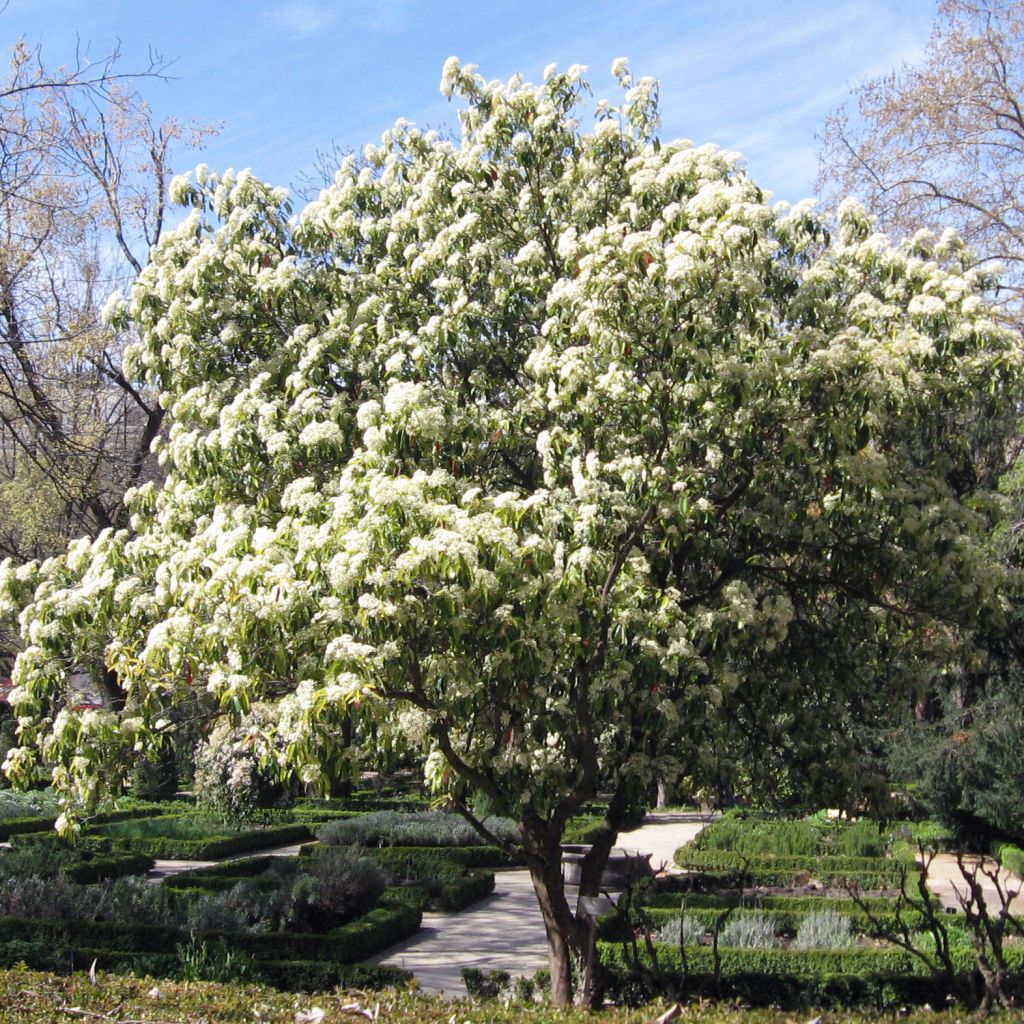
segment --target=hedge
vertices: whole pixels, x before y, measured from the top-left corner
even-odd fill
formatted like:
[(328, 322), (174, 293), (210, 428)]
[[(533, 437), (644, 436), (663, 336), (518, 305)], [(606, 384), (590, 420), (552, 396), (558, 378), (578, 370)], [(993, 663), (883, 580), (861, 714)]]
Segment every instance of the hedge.
[[(157, 976), (172, 977), (181, 971), (181, 961), (178, 953), (142, 954), (134, 951), (82, 946), (55, 947), (34, 940), (15, 940), (0, 944), (0, 966), (7, 967), (19, 964), (60, 973), (89, 969), (94, 962), (99, 970), (120, 973), (141, 973)], [(322, 960), (294, 960), (254, 959), (252, 981), (260, 981), (282, 991), (293, 992), (319, 992), (330, 991), (339, 986), (367, 991), (406, 984), (412, 980), (412, 972), (388, 965), (344, 964)]]
[(411, 971), (388, 965), (356, 964), (344, 965), (329, 961), (269, 961), (257, 960), (255, 969), (260, 978), (277, 989), (290, 992), (317, 992), (330, 991), (339, 986), (349, 989), (365, 990), (376, 990), (406, 984), (413, 980)]
[(143, 853), (158, 859), (213, 860), (257, 849), (301, 843), (311, 838), (311, 832), (305, 824), (289, 824), (280, 826), (256, 829), (236, 835), (216, 836), (204, 839), (189, 840), (170, 837), (103, 837), (101, 833), (97, 838), (105, 839), (112, 849)]
[(154, 858), (142, 854), (128, 853), (118, 855), (96, 856), (78, 863), (64, 872), (71, 881), (81, 884), (89, 884), (130, 875), (145, 874), (154, 867)]
[(736, 854), (732, 852), (716, 850), (697, 850), (685, 845), (675, 852), (675, 861), (678, 867), (710, 873), (722, 873), (750, 885), (790, 885), (800, 874), (807, 874), (823, 884), (837, 885), (844, 884), (866, 889), (898, 888), (904, 873), (909, 878), (916, 874), (904, 865), (886, 858), (837, 857), (826, 856), (809, 857)]
[[(51, 833), (56, 837), (53, 831), (56, 820), (56, 816), (36, 817), (10, 818), (0, 820), (0, 841), (6, 841), (17, 835), (26, 835), (38, 833)], [(95, 815), (86, 821), (86, 828), (136, 818), (149, 818), (166, 814), (167, 806), (155, 804), (128, 810), (111, 811)]]
[(384, 847), (363, 850), (364, 854), (381, 866), (396, 883), (409, 882), (426, 892), (426, 904), (430, 909), (445, 912), (455, 912), (492, 893), (494, 888), (494, 874), (490, 871), (470, 870), (480, 865), (490, 865), (503, 852), (495, 847)]
[[(202, 932), (198, 937), (215, 942), (223, 939), (229, 947), (246, 951), (258, 959), (273, 960), (322, 960), (325, 956), (337, 963), (351, 963), (365, 958), (414, 934), (420, 927), (422, 912), (408, 894), (391, 889), (387, 891), (378, 906), (362, 917), (322, 934), (286, 932), (256, 934), (243, 932)], [(47, 949), (73, 951), (85, 949), (125, 955), (176, 954), (178, 946), (188, 942), (188, 933), (175, 928), (138, 924), (124, 924), (105, 921), (52, 920), (0, 917), (0, 945), (20, 941), (27, 935)]]
[(228, 861), (221, 864), (200, 867), (179, 872), (164, 879), (163, 883), (165, 887), (176, 889), (191, 889), (211, 891), (223, 891), (231, 888), (241, 880), (252, 878), (261, 874), (282, 858), (272, 856), (260, 856)]
[[(425, 872), (432, 865), (442, 870), (444, 864), (456, 864), (472, 868), (500, 868), (525, 866), (525, 857), (517, 853), (512, 854), (499, 847), (483, 845), (484, 846), (452, 847), (396, 846), (380, 847), (364, 847), (361, 851), (363, 855), (372, 857), (384, 865), (397, 864), (421, 865)], [(299, 853), (302, 857), (316, 856), (329, 847), (317, 840), (301, 845)]]
[[(949, 994), (944, 977), (930, 973), (919, 959), (895, 947), (859, 947), (847, 950), (720, 949), (721, 967), (721, 987), (715, 991), (713, 952), (709, 946), (686, 947), (688, 964), (687, 991), (690, 995), (725, 996), (758, 1005), (776, 1005), (786, 1009), (813, 1006), (871, 1006), (879, 1010), (903, 1003), (937, 1005)], [(614, 990), (633, 998), (645, 994), (635, 990), (644, 983), (635, 973), (627, 947), (620, 943), (598, 943), (599, 959), (612, 973)], [(1011, 974), (1008, 990), (1024, 995), (1024, 947), (1007, 947), (1006, 958)], [(660, 966), (666, 977), (681, 980), (682, 960), (678, 946), (655, 944)], [(952, 953), (960, 974), (957, 982), (962, 991), (971, 988), (974, 951), (966, 948)], [(646, 950), (639, 949), (640, 963), (649, 970), (651, 962)]]

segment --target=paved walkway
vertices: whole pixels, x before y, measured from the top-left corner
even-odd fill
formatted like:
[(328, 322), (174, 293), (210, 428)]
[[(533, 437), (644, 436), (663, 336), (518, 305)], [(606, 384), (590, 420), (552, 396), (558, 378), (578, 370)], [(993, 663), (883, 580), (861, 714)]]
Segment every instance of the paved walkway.
[(194, 861), (167, 859), (155, 861), (154, 866), (147, 874), (147, 881), (153, 884), (158, 884), (168, 877), (187, 871), (196, 870), (207, 867), (212, 867), (225, 862), (262, 856), (294, 857), (299, 856), (301, 844), (292, 845), (231, 855), (217, 860)]
[[(931, 863), (928, 872), (928, 888), (937, 896), (944, 907), (956, 911), (963, 910), (959, 896), (969, 896), (969, 887), (958, 864), (956, 856), (951, 854), (937, 854)], [(1021, 893), (1024, 888), (1021, 880), (1002, 869), (999, 874), (1000, 883), (1005, 890), (1019, 893), (1010, 903), (1010, 910), (1017, 915), (1024, 915), (1024, 897)], [(986, 906), (990, 914), (999, 912), (1000, 899), (994, 882), (979, 870), (978, 876)], [(976, 856), (964, 856), (964, 864), (969, 873), (981, 859)], [(985, 869), (992, 870), (996, 865), (991, 859), (985, 858)]]
[[(466, 994), (460, 971), (466, 966), (486, 970), (504, 969), (514, 976), (532, 975), (537, 969), (548, 966), (545, 932), (529, 873), (523, 869), (496, 872), (494, 894), (457, 914), (424, 913), (423, 927), (415, 936), (384, 951), (368, 962), (394, 965), (413, 971), (422, 990), (432, 993)], [(656, 869), (671, 864), (674, 850), (697, 835), (710, 818), (691, 812), (658, 812), (649, 816), (639, 828), (619, 835), (617, 848), (651, 853), (651, 864)]]

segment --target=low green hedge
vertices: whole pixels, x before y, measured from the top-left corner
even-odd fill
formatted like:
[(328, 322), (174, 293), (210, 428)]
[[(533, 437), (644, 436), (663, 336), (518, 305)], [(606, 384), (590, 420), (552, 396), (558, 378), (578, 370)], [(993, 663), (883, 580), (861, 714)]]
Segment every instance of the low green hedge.
[(79, 884), (89, 884), (130, 875), (145, 874), (153, 868), (154, 864), (153, 858), (143, 854), (128, 853), (117, 855), (96, 856), (82, 861), (65, 871), (68, 878)]
[[(884, 1009), (903, 1004), (940, 1004), (949, 993), (944, 978), (931, 974), (920, 960), (895, 947), (859, 947), (849, 950), (719, 949), (721, 963), (720, 986), (715, 987), (713, 951), (707, 946), (686, 947), (688, 965), (687, 994), (736, 998), (755, 1005), (774, 1005), (786, 1008), (853, 1006)], [(633, 970), (628, 949), (621, 943), (599, 942), (597, 955), (613, 976), (612, 989), (625, 998), (638, 999), (650, 994), (641, 990), (645, 982)], [(679, 947), (656, 943), (659, 966), (666, 976), (680, 981), (683, 969)], [(1011, 974), (1008, 990), (1024, 995), (1024, 947), (1009, 947), (1006, 952)], [(955, 950), (961, 990), (970, 989), (973, 965), (973, 949)], [(639, 949), (641, 965), (649, 970), (652, 961), (645, 950)]]
[(497, 847), (458, 847), (440, 848), (418, 847), (384, 847), (364, 850), (364, 854), (374, 860), (397, 883), (406, 882), (426, 892), (426, 906), (430, 909), (445, 912), (455, 912), (492, 893), (494, 888), (494, 875), (492, 871), (472, 870), (491, 863), (503, 853)]
[[(327, 957), (337, 963), (351, 963), (365, 958), (413, 934), (419, 929), (423, 912), (404, 891), (388, 889), (379, 905), (364, 916), (323, 934), (286, 932), (274, 933), (216, 932), (200, 933), (200, 937), (215, 942), (222, 939), (229, 947), (246, 951), (261, 960), (321, 960)], [(188, 942), (188, 933), (170, 927), (124, 924), (104, 921), (36, 920), (0, 916), (0, 944), (26, 940), (26, 936), (50, 949), (72, 951), (84, 948), (131, 955), (176, 954), (178, 946)]]
[(429, 809), (428, 801), (410, 796), (382, 796), (365, 793), (357, 793), (350, 797), (340, 797), (324, 799), (305, 798), (298, 801), (295, 806), (295, 810), (325, 810), (337, 812), (362, 813), (384, 810), (417, 812)]
[[(0, 943), (0, 968), (18, 965), (65, 974), (75, 970), (88, 970), (94, 963), (99, 970), (120, 973), (144, 974), (157, 977), (174, 977), (181, 972), (181, 961), (177, 952), (141, 954), (135, 951), (83, 946), (53, 946), (37, 940), (14, 940)], [(252, 981), (260, 981), (282, 991), (307, 993), (331, 991), (339, 986), (366, 991), (406, 984), (412, 980), (412, 972), (388, 965), (344, 964), (322, 960), (294, 960), (254, 959)]]
[(306, 825), (298, 823), (255, 829), (234, 835), (212, 836), (208, 838), (191, 840), (171, 837), (103, 837), (100, 832), (96, 838), (106, 839), (112, 849), (142, 853), (158, 859), (213, 860), (257, 849), (301, 843), (310, 839), (312, 833)]
[(801, 874), (807, 874), (823, 884), (856, 886), (863, 889), (897, 888), (903, 874), (913, 875), (906, 866), (887, 858), (835, 857), (827, 856), (809, 857), (801, 856), (745, 855), (728, 851), (695, 849), (691, 846), (685, 846), (676, 851), (675, 862), (681, 868), (713, 873), (726, 872), (749, 885), (791, 885)]
[(210, 891), (223, 891), (231, 888), (240, 881), (260, 875), (280, 859), (272, 856), (258, 856), (254, 857), (228, 861), (221, 864), (200, 867), (179, 872), (164, 879), (163, 883), (165, 887), (176, 889), (196, 889)]
[(354, 964), (340, 964), (329, 961), (271, 961), (257, 960), (255, 968), (258, 976), (268, 984), (282, 991), (309, 993), (331, 991), (338, 987), (363, 991), (376, 990), (407, 984), (413, 979), (412, 972), (388, 965)]
[[(8, 841), (13, 837), (41, 833), (51, 833), (57, 838), (53, 831), (56, 820), (56, 816), (32, 816), (34, 817), (9, 818), (0, 820), (0, 841)], [(152, 804), (129, 809), (104, 812), (86, 819), (86, 830), (91, 829), (95, 826), (137, 818), (150, 818), (167, 814), (167, 805)]]

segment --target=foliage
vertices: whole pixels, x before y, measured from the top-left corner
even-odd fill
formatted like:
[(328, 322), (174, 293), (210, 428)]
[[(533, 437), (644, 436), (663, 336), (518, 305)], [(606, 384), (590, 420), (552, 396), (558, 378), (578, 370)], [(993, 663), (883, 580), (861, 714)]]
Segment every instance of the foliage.
[(949, 694), (936, 721), (915, 722), (895, 737), (892, 759), (897, 776), (916, 779), (916, 792), (925, 812), (939, 819), (961, 847), (980, 849), (999, 836), (1024, 840), (1024, 708), (1017, 666), (1007, 665), (1009, 679), (993, 672), (982, 692), (972, 692), (964, 707), (964, 692)]
[(273, 770), (266, 765), (267, 751), (260, 746), (273, 714), (268, 707), (259, 706), (251, 709), (243, 724), (233, 725), (228, 721), (219, 722), (196, 752), (193, 779), (193, 787), (198, 805), (237, 825), (252, 821), (260, 809), (282, 804), (287, 791)]
[(760, 855), (813, 856), (820, 852), (821, 840), (821, 829), (813, 822), (802, 820), (761, 820), (730, 816), (711, 823), (704, 828), (692, 844), (692, 849), (732, 851), (741, 854)]
[[(472, 825), (459, 815), (441, 811), (409, 812), (375, 811), (349, 819), (327, 822), (317, 833), (317, 838), (326, 845), (358, 844), (364, 846), (463, 846), (485, 845), (486, 841)], [(517, 842), (519, 835), (515, 823), (507, 819), (485, 818), (482, 823), (494, 836), (509, 843)]]
[(284, 927), (299, 930), (327, 930), (368, 912), (377, 904), (386, 887), (385, 876), (373, 860), (350, 848), (326, 850), (319, 856), (308, 862), (293, 884), (291, 890), (292, 907)]
[(807, 915), (799, 925), (793, 942), (794, 948), (807, 949), (826, 949), (845, 948), (853, 944), (854, 938), (851, 934), (851, 922), (848, 916), (841, 915), (832, 910), (825, 909)]
[(657, 931), (657, 941), (669, 945), (696, 945), (701, 943), (708, 929), (704, 922), (687, 914), (681, 915), (677, 913), (662, 924)]
[(772, 920), (756, 912), (731, 916), (723, 925), (719, 934), (719, 946), (758, 949), (774, 948), (780, 945)]
[(817, 855), (800, 857), (777, 855), (746, 855), (727, 851), (695, 849), (691, 846), (685, 846), (676, 851), (675, 858), (677, 866), (710, 874), (727, 873), (746, 880), (746, 884), (764, 886), (793, 885), (802, 877), (805, 883), (813, 879), (821, 884), (856, 886), (863, 889), (881, 889), (897, 887), (907, 865), (892, 858), (861, 858)]
[[(140, 836), (134, 828), (126, 827), (124, 834), (107, 837), (104, 829), (89, 830), (83, 840), (85, 844), (93, 841), (106, 842), (116, 849), (137, 852), (159, 859), (203, 860), (221, 858), (254, 850), (300, 843), (310, 838), (309, 828), (302, 824), (293, 824), (235, 829), (201, 821), (194, 823), (190, 822), (169, 826), (170, 835), (155, 830), (158, 834)], [(180, 837), (173, 834), (176, 828), (197, 838)]]
[(187, 944), (177, 947), (180, 964), (180, 978), (185, 981), (242, 982), (258, 980), (258, 974), (255, 968), (255, 961), (251, 954), (233, 949), (222, 939), (212, 944), (192, 934)]
[[(1000, 265), (1003, 277), (995, 296), (1003, 315), (1020, 328), (1024, 287), (1024, 213), (1021, 170), (1024, 153), (1024, 12), (1015, 0), (942, 0), (925, 56), (919, 63), (863, 83), (854, 91), (855, 114), (841, 109), (826, 125), (821, 182), (834, 184), (837, 197), (855, 193), (866, 199), (885, 227), (903, 230), (921, 225), (958, 229), (983, 265)], [(1024, 842), (1024, 682), (1020, 595), (1014, 590), (1013, 620), (1005, 630), (987, 630), (975, 641), (986, 657), (970, 659), (935, 678), (931, 700), (920, 702), (918, 720), (891, 738), (890, 770), (897, 778), (911, 782), (924, 812), (941, 818), (955, 832), (958, 843), (980, 849), (995, 837), (1010, 836)], [(966, 484), (999, 485), (1014, 507), (992, 539), (992, 547), (1019, 572), (1022, 562), (1019, 545), (1022, 498), (1019, 436), (1008, 446), (990, 435), (985, 419), (966, 426), (974, 454), (961, 468)]]
[[(84, 971), (65, 978), (21, 969), (0, 971), (0, 1021), (7, 1024), (45, 1024), (67, 1016), (62, 1007), (75, 1006), (88, 1013), (110, 1014), (115, 1008), (122, 1019), (156, 1018), (169, 1024), (190, 1024), (205, 1017), (221, 1024), (251, 1024), (257, 1012), (263, 1024), (295, 1024), (296, 1013), (316, 1006), (324, 1010), (324, 1024), (341, 1024), (354, 1020), (353, 1012), (341, 1008), (355, 1004), (371, 1010), (378, 1004), (381, 1021), (401, 1020), (407, 1024), (449, 1024), (453, 1006), (448, 998), (428, 997), (414, 991), (384, 992), (368, 998), (358, 990), (368, 988), (356, 978), (352, 989), (334, 993), (328, 985), (314, 998), (297, 1003), (294, 996), (252, 986), (162, 981), (156, 984), (159, 996), (150, 995), (155, 983), (148, 977), (120, 977), (101, 972), (98, 985), (91, 984)], [(592, 1011), (559, 1009), (546, 1005), (508, 1005), (492, 1002), (480, 1006), (467, 1001), (457, 1008), (460, 1024), (593, 1024)], [(705, 1001), (686, 1007), (687, 1021), (693, 1024), (788, 1024), (790, 1011), (742, 1007)], [(612, 1007), (601, 1015), (608, 1024), (647, 1024), (671, 1007), (660, 1003), (639, 1008)], [(907, 1024), (952, 1024), (963, 1016), (962, 1011), (910, 1010), (899, 1019)], [(885, 1024), (892, 1015), (863, 1011), (844, 1014), (845, 1024)], [(1008, 1024), (1017, 1017), (998, 1013), (992, 1024)]]
[[(622, 103), (598, 103), (595, 129), (582, 131), (583, 71), (550, 69), (541, 85), (488, 82), (453, 58), (443, 69), (443, 90), (461, 101), (459, 142), (401, 123), (294, 218), (286, 194), (244, 173), (177, 179), (172, 193), (193, 210), (159, 245), (126, 301), (112, 303), (112, 323), (140, 331), (126, 371), (163, 395), (174, 422), (162, 457), (167, 480), (132, 494), (133, 532), (107, 532), (42, 565), (0, 569), (3, 606), (20, 614), (27, 645), (14, 669), (22, 745), (8, 756), (7, 773), (24, 782), (44, 753), (72, 812), (117, 788), (138, 747), (167, 726), (166, 707), (198, 689), (234, 722), (269, 701), (266, 726), (248, 735), (262, 763), (313, 785), (336, 774), (349, 719), (376, 748), (422, 750), (434, 795), (516, 819), (545, 913), (557, 1000), (570, 997), (570, 949), (582, 956), (586, 933), (565, 899), (557, 852), (566, 823), (600, 792), (609, 794), (605, 828), (582, 866), (585, 889), (594, 887), (616, 833), (656, 779), (733, 783), (826, 801), (860, 788), (860, 728), (885, 719), (950, 652), (951, 627), (999, 619), (1005, 572), (984, 542), (1004, 503), (956, 484), (966, 452), (961, 425), (984, 421), (994, 442), (1012, 428), (1022, 372), (1018, 339), (994, 322), (981, 295), (990, 283), (954, 238), (890, 242), (855, 203), (844, 206), (834, 233), (807, 208), (772, 208), (730, 155), (657, 138), (657, 84), (615, 63)], [(99, 650), (127, 700), (124, 713), (58, 711), (64, 665)]]
[(0, 824), (12, 818), (23, 818), (44, 817), (55, 818), (59, 808), (58, 795), (50, 789), (44, 790), (32, 789), (27, 791), (5, 790), (0, 791)]
[[(940, 1004), (949, 996), (955, 997), (973, 990), (972, 950), (958, 947), (953, 950), (955, 973), (951, 979), (932, 971), (904, 949), (858, 946), (842, 949), (719, 948), (719, 971), (715, 971), (715, 951), (705, 945), (685, 948), (689, 994), (737, 998), (753, 1005), (774, 1005), (793, 1008), (856, 1006), (893, 1009), (907, 1005)], [(600, 960), (621, 979), (612, 989), (627, 992), (620, 981), (632, 977), (634, 985), (638, 977), (625, 945), (599, 942)], [(664, 973), (677, 975), (684, 969), (679, 947), (658, 943), (654, 950)], [(1016, 948), (1009, 958), (1012, 964), (1007, 989), (1017, 993), (1024, 991), (1024, 949)], [(651, 951), (640, 950), (642, 964), (651, 965)], [(650, 991), (633, 989), (631, 998), (649, 997)]]
[(994, 854), (999, 863), (1007, 870), (1020, 878), (1024, 879), (1024, 850), (1012, 844), (1005, 843), (996, 845)]
[(500, 970), (490, 970), (486, 971), (476, 968), (462, 968), (461, 975), (467, 992), (470, 997), (477, 999), (493, 1000), (507, 990), (511, 982), (511, 977), (508, 971)]

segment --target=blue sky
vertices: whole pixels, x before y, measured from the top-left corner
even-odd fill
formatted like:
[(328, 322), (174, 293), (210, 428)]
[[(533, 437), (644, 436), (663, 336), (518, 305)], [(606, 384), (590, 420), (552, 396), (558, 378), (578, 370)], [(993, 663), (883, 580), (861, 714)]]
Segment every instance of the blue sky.
[(537, 81), (548, 62), (586, 64), (598, 95), (615, 95), (609, 69), (614, 57), (627, 56), (635, 74), (652, 74), (661, 81), (663, 138), (683, 137), (742, 151), (755, 180), (781, 200), (795, 201), (813, 194), (817, 168), (815, 135), (827, 113), (846, 98), (852, 85), (922, 56), (934, 12), (934, 0), (639, 0), (631, 3), (600, 0), (359, 0), (174, 0), (10, 0), (0, 17), (6, 46), (23, 34), (53, 64), (69, 59), (77, 43), (98, 57), (120, 43), (125, 67), (145, 64), (150, 47), (175, 60), (172, 81), (145, 87), (154, 110), (224, 125), (202, 155), (179, 157), (179, 169), (203, 160), (215, 169), (248, 167), (275, 184), (290, 184), (311, 168), (317, 149), (363, 147), (401, 116), (432, 128), (455, 124), (454, 112), (438, 91), (441, 66), (449, 54), (477, 64), (486, 77), (506, 78), (518, 71)]

